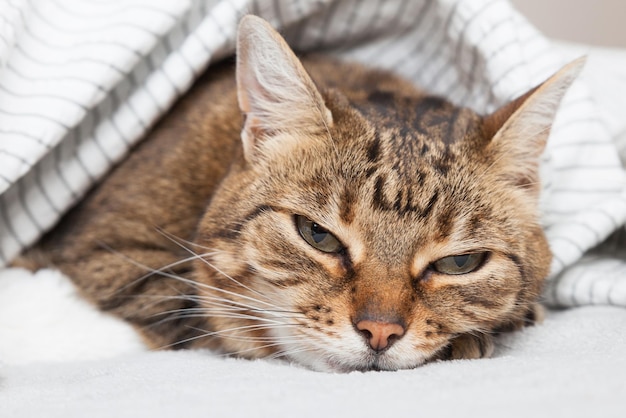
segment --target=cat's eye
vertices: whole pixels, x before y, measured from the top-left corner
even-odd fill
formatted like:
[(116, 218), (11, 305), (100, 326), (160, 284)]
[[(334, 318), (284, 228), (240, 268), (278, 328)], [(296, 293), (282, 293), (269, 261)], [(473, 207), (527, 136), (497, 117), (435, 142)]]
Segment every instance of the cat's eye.
[(433, 263), (433, 267), (437, 272), (450, 275), (457, 275), (470, 273), (478, 268), (482, 264), (486, 257), (486, 253), (482, 253), (464, 254), (445, 257), (440, 259)]
[(301, 215), (296, 215), (296, 225), (300, 234), (305, 241), (314, 248), (327, 253), (337, 253), (343, 250), (344, 248), (340, 241), (330, 232), (315, 222)]

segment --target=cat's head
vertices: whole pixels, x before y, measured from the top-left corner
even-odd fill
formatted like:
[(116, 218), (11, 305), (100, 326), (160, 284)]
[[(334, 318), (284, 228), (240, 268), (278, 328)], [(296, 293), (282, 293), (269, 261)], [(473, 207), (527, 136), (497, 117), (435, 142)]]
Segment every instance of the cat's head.
[[(488, 333), (522, 320), (539, 295), (552, 258), (538, 219), (538, 163), (561, 97), (580, 69), (581, 63), (572, 64), (535, 89), (486, 118), (421, 93), (391, 75), (350, 66), (311, 65), (317, 85), (281, 37), (261, 18), (245, 17), (239, 29), (237, 65), (238, 98), (244, 118), (241, 156), (216, 192), (199, 227), (197, 241), (208, 253), (196, 266), (200, 292), (216, 343), (223, 351), (247, 357), (281, 356), (316, 369), (337, 371), (412, 368), (438, 355), (457, 337), (474, 333)], [(342, 76), (349, 91), (340, 92)]]

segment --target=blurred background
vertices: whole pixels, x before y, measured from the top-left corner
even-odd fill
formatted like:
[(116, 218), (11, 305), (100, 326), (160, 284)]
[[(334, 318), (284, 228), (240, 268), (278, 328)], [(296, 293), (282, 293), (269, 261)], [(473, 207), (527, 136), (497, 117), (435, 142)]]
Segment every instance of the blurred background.
[(626, 48), (626, 1), (622, 0), (511, 0), (515, 7), (521, 12), (539, 29), (549, 37), (561, 40), (596, 45)]

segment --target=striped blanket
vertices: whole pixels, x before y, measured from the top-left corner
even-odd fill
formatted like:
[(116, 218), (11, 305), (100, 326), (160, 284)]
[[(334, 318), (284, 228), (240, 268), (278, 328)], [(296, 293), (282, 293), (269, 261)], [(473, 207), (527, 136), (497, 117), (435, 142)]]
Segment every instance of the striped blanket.
[[(0, 2), (0, 265), (5, 264), (52, 227), (132, 146), (211, 63), (233, 54), (237, 22), (246, 12), (263, 16), (283, 33), (297, 51), (322, 51), (398, 72), (422, 88), (480, 112), (489, 112), (544, 80), (568, 60), (566, 56), (503, 0), (188, 0), (4, 0)], [(586, 84), (587, 71), (568, 93), (562, 105), (542, 161), (542, 221), (555, 257), (545, 299), (551, 305), (566, 306), (608, 304), (626, 306), (626, 174), (618, 150), (625, 151), (626, 135), (619, 138)]]

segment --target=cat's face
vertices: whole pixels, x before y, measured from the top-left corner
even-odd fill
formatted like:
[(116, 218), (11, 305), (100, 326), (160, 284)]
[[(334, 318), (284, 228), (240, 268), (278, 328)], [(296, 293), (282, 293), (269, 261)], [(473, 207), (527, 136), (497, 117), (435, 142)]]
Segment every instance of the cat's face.
[[(483, 156), (488, 142), (479, 137), (479, 123), (471, 123), (463, 138), (449, 146), (433, 141), (424, 151), (416, 138), (418, 147), (403, 148), (403, 139), (393, 131), (376, 126), (353, 110), (332, 110), (342, 122), (318, 137), (296, 138), (290, 146), (275, 151), (271, 157), (230, 175), (208, 211), (200, 233), (200, 244), (215, 252), (201, 268), (203, 275), (199, 280), (232, 293), (208, 291), (214, 297), (237, 301), (229, 311), (220, 304), (211, 322), (216, 328), (225, 330), (221, 338), (226, 350), (252, 356), (279, 352), (317, 369), (393, 369), (417, 366), (443, 348), (456, 335), (476, 331), (489, 331), (525, 313), (524, 307), (535, 300), (549, 264), (549, 252), (533, 208), (526, 195), (512, 188), (490, 168), (495, 156)], [(389, 328), (388, 346), (378, 352), (368, 345), (367, 321), (399, 325)], [(212, 301), (206, 304), (211, 315)]]
[(208, 254), (196, 263), (196, 280), (213, 336), (212, 343), (224, 351), (246, 357), (282, 356), (318, 370), (338, 371), (413, 368), (438, 355), (458, 336), (492, 331), (522, 319), (537, 298), (550, 264), (550, 252), (537, 219), (536, 161), (542, 147), (535, 130), (520, 132), (517, 119), (536, 93), (487, 119), (435, 99), (425, 99), (415, 92), (386, 90), (367, 94), (330, 91), (322, 95), (315, 88), (280, 40), (273, 39), (277, 55), (286, 54), (285, 63), (303, 85), (304, 96), (292, 95), (288, 115), (264, 111), (274, 92), (266, 80), (246, 84), (245, 71), (260, 58), (245, 53), (249, 47), (240, 45), (239, 79), (241, 108), (247, 115), (243, 135), (243, 155), (216, 193), (200, 225), (196, 241)]

